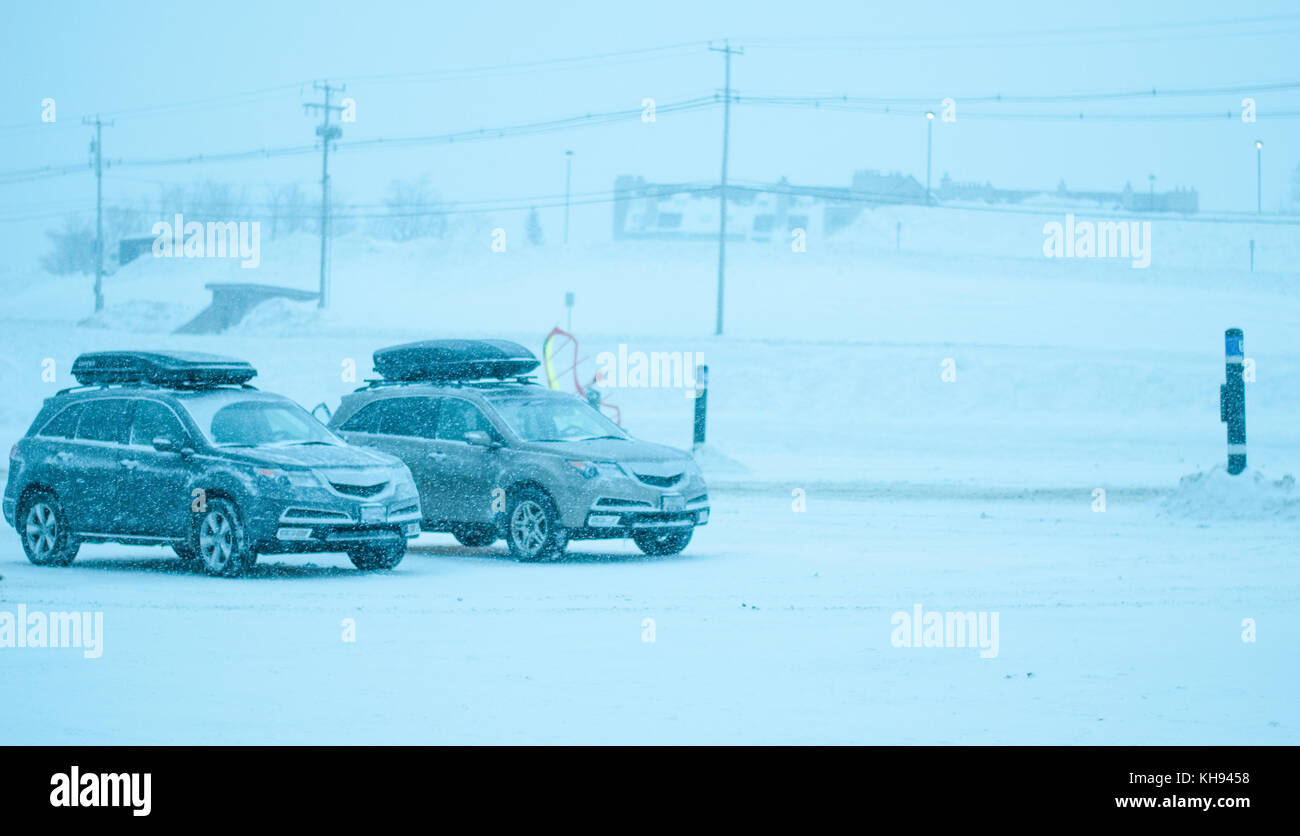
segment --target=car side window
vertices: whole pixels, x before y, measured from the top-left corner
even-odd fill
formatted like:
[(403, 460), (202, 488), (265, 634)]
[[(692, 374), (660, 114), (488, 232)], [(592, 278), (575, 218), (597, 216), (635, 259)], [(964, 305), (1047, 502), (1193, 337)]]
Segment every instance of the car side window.
[(437, 405), (432, 397), (394, 397), (371, 402), (340, 426), (341, 431), (414, 437), (433, 438), (436, 425)]
[(114, 398), (88, 401), (78, 426), (76, 438), (82, 440), (109, 442), (119, 444), (126, 444), (129, 438), (132, 403), (130, 399), (122, 398)]
[(381, 420), (380, 432), (391, 435), (433, 439), (437, 421), (437, 403), (432, 397), (403, 397), (388, 400), (390, 407)]
[(387, 401), (374, 401), (364, 406), (339, 426), (339, 430), (345, 432), (378, 433), (379, 419), (384, 409), (383, 405)]
[(78, 402), (67, 407), (50, 419), (38, 432), (37, 436), (56, 438), (71, 439), (75, 437), (79, 420), (86, 405), (85, 402)]
[(478, 407), (467, 401), (454, 398), (446, 398), (442, 402), (437, 433), (437, 439), (445, 440), (463, 441), (466, 433), (477, 430), (485, 432), (495, 440), (500, 440), (500, 436), (486, 416)]
[(142, 399), (136, 402), (134, 416), (131, 423), (130, 444), (134, 446), (142, 446), (151, 447), (154, 439), (160, 437), (165, 438), (177, 444), (184, 443), (187, 435), (182, 425), (170, 409), (163, 404), (155, 401)]

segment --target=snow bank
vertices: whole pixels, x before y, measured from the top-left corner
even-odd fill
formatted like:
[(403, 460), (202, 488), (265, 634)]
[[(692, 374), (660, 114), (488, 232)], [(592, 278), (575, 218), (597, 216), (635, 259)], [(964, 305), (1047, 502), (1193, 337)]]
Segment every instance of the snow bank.
[(1181, 478), (1178, 487), (1162, 504), (1167, 515), (1198, 519), (1229, 519), (1300, 520), (1300, 495), (1293, 476), (1287, 475), (1276, 481), (1271, 481), (1259, 470), (1249, 469), (1236, 476), (1230, 475), (1223, 466), (1217, 466), (1210, 471), (1193, 473)]

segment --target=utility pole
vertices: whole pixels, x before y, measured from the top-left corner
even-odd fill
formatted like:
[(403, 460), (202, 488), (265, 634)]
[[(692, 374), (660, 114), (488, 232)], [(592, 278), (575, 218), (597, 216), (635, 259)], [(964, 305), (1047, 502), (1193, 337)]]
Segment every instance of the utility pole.
[(727, 172), (729, 141), (729, 117), (731, 93), (731, 58), (732, 54), (743, 55), (743, 48), (733, 50), (729, 45), (729, 41), (724, 41), (724, 47), (720, 49), (710, 45), (709, 50), (724, 53), (725, 67), (723, 141), (720, 186), (720, 215), (718, 271), (715, 335), (723, 335), (724, 310), (725, 256), (727, 219)]
[(103, 166), (102, 149), (102, 126), (113, 126), (113, 121), (103, 122), (97, 114), (92, 120), (88, 117), (83, 118), (83, 124), (95, 126), (95, 138), (91, 144), (91, 150), (94, 154), (94, 162), (96, 182), (96, 268), (94, 290), (96, 312), (102, 311), (104, 304), (102, 283), (104, 274), (103, 260), (102, 189), (102, 170)]
[(303, 106), (308, 110), (319, 109), (322, 113), (322, 123), (316, 127), (316, 134), (322, 138), (322, 156), (320, 240), (320, 268), (318, 308), (324, 310), (327, 306), (328, 295), (327, 274), (327, 250), (329, 219), (329, 192), (328, 151), (331, 140), (337, 140), (342, 134), (340, 125), (330, 125), (330, 114), (334, 111), (342, 111), (344, 107), (331, 104), (331, 93), (342, 92), (346, 89), (346, 84), (335, 88), (326, 83), (314, 83), (313, 88), (324, 93), (324, 103), (308, 103)]
[(1262, 140), (1256, 140), (1255, 145), (1257, 152), (1257, 214), (1262, 214)]
[(568, 243), (569, 231), (570, 199), (571, 174), (573, 151), (567, 149), (565, 153), (566, 159), (565, 211), (564, 220), (564, 234), (563, 241), (566, 247)]
[(931, 180), (932, 134), (932, 127), (935, 114), (931, 111), (927, 111), (925, 115), (927, 120), (927, 152), (926, 175), (926, 205), (932, 204)]

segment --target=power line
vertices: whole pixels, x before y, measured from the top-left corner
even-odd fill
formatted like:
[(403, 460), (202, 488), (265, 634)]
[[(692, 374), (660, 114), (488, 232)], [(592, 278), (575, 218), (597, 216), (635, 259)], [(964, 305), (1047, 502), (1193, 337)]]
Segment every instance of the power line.
[[(1149, 122), (1174, 121), (1211, 121), (1240, 118), (1240, 110), (1227, 109), (1219, 111), (1209, 111), (1154, 113), (1145, 112), (1131, 113), (1110, 112), (1058, 111), (1010, 112), (962, 110), (960, 117), (964, 119), (1034, 122), (1039, 121), (1114, 121)], [(736, 96), (735, 103), (740, 105), (784, 109), (804, 109), (866, 113), (886, 116), (914, 118), (924, 116), (932, 107), (905, 107), (853, 104), (842, 97), (812, 98), (782, 97)], [(1300, 109), (1271, 110), (1267, 112), (1268, 119), (1285, 120), (1300, 118)]]
[[(481, 141), (535, 135), (583, 127), (600, 126), (640, 118), (642, 112), (639, 107), (612, 111), (588, 113), (556, 119), (491, 128), (470, 129), (440, 134), (391, 138), (382, 137), (335, 144), (337, 150), (356, 150), (379, 147), (415, 147), (423, 145)], [(318, 145), (254, 149), (243, 151), (164, 158), (118, 160), (117, 165), (125, 167), (148, 167), (262, 159), (308, 154), (320, 150)], [(712, 95), (656, 106), (656, 114), (683, 112), (716, 106), (721, 102), (721, 95)]]
[[(1271, 27), (1278, 23), (1300, 20), (1300, 13), (1182, 22), (1167, 21), (1144, 24), (1121, 24), (1082, 28), (1066, 28), (973, 33), (929, 33), (922, 35), (855, 35), (820, 37), (761, 37), (738, 39), (743, 44), (757, 48), (830, 50), (959, 48), (964, 47), (1021, 47), (1101, 43), (1109, 44), (1196, 39), (1208, 37), (1222, 38), (1264, 36), (1288, 34), (1297, 30)], [(1160, 32), (1207, 28), (1213, 30), (1173, 36), (1166, 34), (1143, 37), (1115, 38), (1115, 34), (1125, 35), (1136, 32)], [(1265, 25), (1270, 27), (1237, 32), (1223, 30), (1232, 27), (1253, 27)], [(1099, 35), (1109, 36), (1102, 40), (1081, 40)]]
[(668, 57), (676, 57), (677, 53), (706, 46), (708, 41), (693, 41), (652, 47), (606, 52), (583, 56), (450, 69), (355, 76), (347, 76), (354, 85), (462, 80), (467, 77), (484, 76), (497, 76), (523, 73), (531, 73), (553, 69), (584, 68), (593, 64), (628, 63), (627, 61), (612, 59), (657, 60)]
[[(410, 72), (347, 76), (353, 85), (373, 85), (457, 81), (475, 77), (496, 77), (589, 67), (677, 57), (691, 50), (703, 48), (708, 41), (692, 41), (648, 47), (604, 52), (585, 55), (529, 61)], [(241, 92), (179, 101), (161, 105), (148, 105), (103, 112), (103, 116), (121, 119), (156, 115), (202, 107), (241, 105), (254, 101), (271, 99), (305, 90), (312, 81), (300, 81)], [(25, 122), (0, 126), (0, 133), (20, 132), (62, 126), (63, 122), (47, 125)]]
[[(1294, 90), (1300, 90), (1300, 80), (1279, 81), (1192, 88), (1151, 88), (1136, 90), (1067, 93), (1059, 94), (1029, 94), (1007, 95), (999, 93), (974, 96), (951, 96), (954, 100), (964, 104), (1037, 104), (1058, 102), (1200, 97), (1247, 93), (1256, 94)], [(748, 94), (746, 99), (792, 100), (797, 101), (840, 101), (853, 104), (894, 105), (930, 105), (949, 96), (914, 96), (910, 97), (870, 96), (841, 94), (781, 93)]]

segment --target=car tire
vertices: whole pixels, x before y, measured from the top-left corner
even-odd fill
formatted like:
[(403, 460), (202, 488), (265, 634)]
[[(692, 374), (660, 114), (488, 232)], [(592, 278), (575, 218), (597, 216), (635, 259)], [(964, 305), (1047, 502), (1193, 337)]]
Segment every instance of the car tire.
[(553, 560), (563, 554), (568, 542), (568, 533), (560, 524), (559, 514), (549, 496), (536, 488), (526, 488), (512, 496), (507, 507), (506, 539), (511, 553), (520, 562), (531, 562)]
[(406, 553), (406, 542), (403, 540), (397, 543), (374, 546), (355, 547), (348, 550), (348, 556), (356, 568), (363, 571), (389, 570), (394, 568), (401, 563)]
[(208, 498), (205, 510), (195, 514), (194, 527), (190, 542), (186, 548), (193, 550), (203, 568), (208, 574), (218, 577), (238, 577), (257, 561), (249, 543), (247, 533), (238, 510), (234, 503), (224, 498)]
[(669, 556), (681, 553), (691, 541), (694, 529), (687, 529), (683, 531), (642, 530), (633, 532), (632, 538), (637, 547), (645, 554), (656, 556)]
[(17, 529), (26, 555), (33, 564), (41, 566), (65, 566), (73, 562), (81, 544), (72, 535), (60, 502), (53, 493), (43, 491), (32, 494), (20, 504), (16, 514)]
[(451, 533), (456, 540), (464, 546), (474, 548), (484, 547), (490, 545), (500, 538), (495, 527), (491, 525), (469, 524), (452, 526)]

